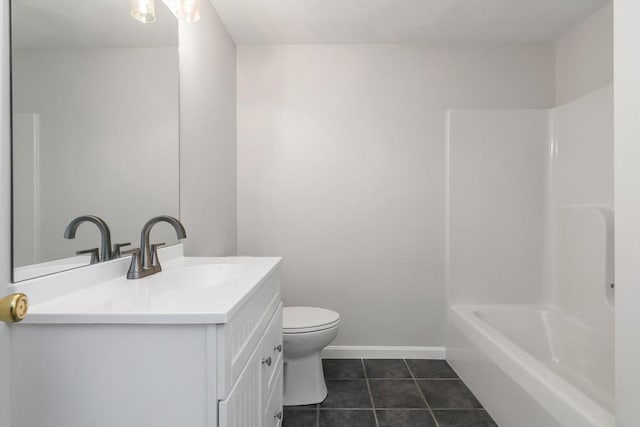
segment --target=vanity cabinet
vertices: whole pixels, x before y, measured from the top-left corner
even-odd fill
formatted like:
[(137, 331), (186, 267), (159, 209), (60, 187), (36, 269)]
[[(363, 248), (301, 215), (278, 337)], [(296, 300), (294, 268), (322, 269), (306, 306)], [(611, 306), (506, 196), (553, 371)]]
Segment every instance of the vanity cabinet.
[[(77, 299), (87, 301), (89, 291), (104, 299), (116, 285), (110, 283), (32, 307), (32, 315), (12, 328), (12, 427), (264, 427), (281, 426), (283, 384), (282, 305), (279, 287), (279, 258), (243, 258), (238, 261), (247, 277), (246, 284), (240, 279), (211, 291), (178, 292), (174, 295), (164, 292), (151, 299), (141, 291), (144, 287), (131, 281), (122, 284), (139, 299), (143, 294), (146, 313), (139, 313), (139, 308), (120, 314), (129, 303), (113, 298), (107, 302), (87, 304), (82, 313), (69, 313), (64, 310)], [(224, 297), (236, 292), (238, 297), (218, 312), (213, 309), (220, 300), (211, 300), (211, 313), (203, 313), (203, 307), (207, 307), (206, 292)], [(175, 305), (162, 314), (151, 312), (166, 304), (170, 294)], [(189, 268), (194, 262), (175, 261), (179, 268)], [(229, 258), (212, 261), (229, 263)], [(167, 272), (172, 271), (172, 263), (167, 263)]]

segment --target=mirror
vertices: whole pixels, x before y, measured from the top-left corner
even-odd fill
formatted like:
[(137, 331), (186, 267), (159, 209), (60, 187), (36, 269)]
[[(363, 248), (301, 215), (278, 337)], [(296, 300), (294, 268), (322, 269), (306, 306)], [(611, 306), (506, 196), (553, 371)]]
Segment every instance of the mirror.
[[(130, 248), (139, 246), (139, 231), (148, 219), (163, 214), (179, 217), (179, 93), (178, 20), (162, 2), (156, 2), (156, 23), (144, 24), (131, 18), (129, 11), (129, 0), (11, 0), (12, 65), (13, 235), (14, 282), (90, 264), (90, 255), (77, 256), (75, 252), (100, 247), (100, 233), (94, 224), (84, 223), (78, 228), (75, 240), (64, 239), (64, 230), (71, 220), (82, 215), (97, 215), (109, 225), (112, 243), (132, 242)], [(176, 243), (175, 231), (165, 223), (153, 229), (153, 241)]]

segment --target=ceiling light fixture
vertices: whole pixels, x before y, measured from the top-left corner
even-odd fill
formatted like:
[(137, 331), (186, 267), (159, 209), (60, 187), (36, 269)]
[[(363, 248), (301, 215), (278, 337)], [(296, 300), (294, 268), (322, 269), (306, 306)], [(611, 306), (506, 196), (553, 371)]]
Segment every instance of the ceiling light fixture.
[(194, 23), (200, 20), (200, 0), (162, 0), (166, 5), (172, 12), (180, 21), (190, 23)]
[(130, 14), (132, 18), (142, 23), (152, 23), (156, 22), (155, 7), (155, 0), (130, 0)]

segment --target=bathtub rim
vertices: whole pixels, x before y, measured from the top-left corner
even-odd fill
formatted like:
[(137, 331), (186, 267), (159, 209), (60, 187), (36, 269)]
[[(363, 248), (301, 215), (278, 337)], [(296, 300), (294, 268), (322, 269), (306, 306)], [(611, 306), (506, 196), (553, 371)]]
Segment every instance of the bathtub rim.
[(457, 328), (494, 363), (510, 377), (538, 403), (563, 425), (569, 426), (600, 427), (615, 427), (615, 418), (614, 414), (584, 393), (492, 327), (483, 319), (476, 315), (477, 311), (492, 309), (518, 308), (555, 311), (552, 307), (541, 305), (473, 305), (457, 304), (449, 307), (448, 313), (449, 321)]

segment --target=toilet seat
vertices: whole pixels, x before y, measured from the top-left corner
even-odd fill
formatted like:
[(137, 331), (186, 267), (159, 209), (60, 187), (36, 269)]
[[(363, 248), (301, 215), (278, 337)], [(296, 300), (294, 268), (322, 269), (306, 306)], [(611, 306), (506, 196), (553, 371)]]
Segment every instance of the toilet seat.
[(340, 316), (337, 312), (327, 309), (312, 307), (285, 307), (283, 310), (283, 334), (294, 334), (316, 332), (336, 327), (340, 324)]

